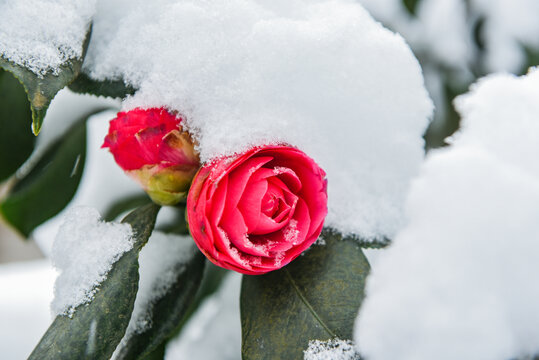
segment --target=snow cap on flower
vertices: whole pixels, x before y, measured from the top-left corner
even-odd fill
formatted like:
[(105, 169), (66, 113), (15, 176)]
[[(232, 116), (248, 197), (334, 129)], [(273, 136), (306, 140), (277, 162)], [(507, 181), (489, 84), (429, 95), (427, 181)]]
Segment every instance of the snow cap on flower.
[(109, 148), (119, 166), (142, 186), (154, 202), (163, 205), (173, 205), (185, 198), (191, 182), (199, 166), (199, 159), (190, 136), (187, 132), (182, 131), (181, 124), (182, 118), (175, 115), (162, 108), (145, 109), (137, 108), (129, 111), (118, 113), (116, 118), (110, 121), (109, 132), (105, 138), (102, 148)]

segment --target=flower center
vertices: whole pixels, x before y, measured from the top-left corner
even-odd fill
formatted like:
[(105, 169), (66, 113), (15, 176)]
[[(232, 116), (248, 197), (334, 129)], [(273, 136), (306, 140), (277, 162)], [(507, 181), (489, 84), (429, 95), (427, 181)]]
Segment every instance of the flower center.
[(268, 185), (268, 189), (263, 198), (261, 204), (261, 209), (262, 213), (273, 220), (278, 223), (289, 216), (293, 210), (295, 200), (295, 196), (287, 191), (283, 191), (282, 187), (276, 185), (269, 178)]

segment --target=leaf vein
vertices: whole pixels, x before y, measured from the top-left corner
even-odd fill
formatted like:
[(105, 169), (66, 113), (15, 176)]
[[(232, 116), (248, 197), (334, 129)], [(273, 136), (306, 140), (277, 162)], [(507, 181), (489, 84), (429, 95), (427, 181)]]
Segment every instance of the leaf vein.
[(323, 321), (305, 297), (299, 288), (289, 272), (285, 267), (284, 272), (285, 273), (287, 278), (293, 287), (297, 294), (309, 311), (317, 321), (321, 324), (324, 329), (332, 338), (336, 338), (337, 336)]

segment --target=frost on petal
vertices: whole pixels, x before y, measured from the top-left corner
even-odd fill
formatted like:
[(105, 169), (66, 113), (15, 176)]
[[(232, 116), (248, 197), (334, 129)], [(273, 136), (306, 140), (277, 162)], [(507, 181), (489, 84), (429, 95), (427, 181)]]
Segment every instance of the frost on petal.
[(56, 237), (52, 250), (52, 261), (55, 268), (59, 271), (59, 275), (55, 282), (54, 299), (51, 305), (51, 309), (54, 315), (65, 315), (72, 316), (77, 306), (90, 302), (97, 291), (99, 286), (106, 278), (113, 265), (124, 253), (132, 248), (133, 242), (131, 226), (127, 224), (111, 223), (102, 222), (97, 210), (87, 207), (77, 207), (68, 211)]

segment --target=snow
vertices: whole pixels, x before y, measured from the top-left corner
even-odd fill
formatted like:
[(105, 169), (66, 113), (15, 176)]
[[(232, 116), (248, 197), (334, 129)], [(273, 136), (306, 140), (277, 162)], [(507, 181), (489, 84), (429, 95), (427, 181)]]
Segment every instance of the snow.
[(54, 290), (54, 299), (51, 305), (52, 312), (56, 315), (67, 315), (71, 317), (78, 306), (90, 302), (97, 291), (99, 284), (106, 279), (107, 273), (111, 270), (112, 266), (124, 253), (132, 248), (133, 244), (132, 230), (129, 224), (111, 223), (102, 222), (98, 211), (89, 207), (76, 207), (67, 212), (64, 222), (61, 226), (53, 244), (52, 253), (52, 261), (54, 266), (60, 273), (55, 283)]
[(361, 353), (371, 360), (394, 359), (509, 359), (539, 353), (539, 286), (530, 275), (539, 273), (536, 255), (539, 251), (537, 218), (539, 214), (539, 166), (534, 155), (539, 153), (539, 70), (522, 77), (505, 74), (492, 75), (479, 81), (467, 94), (457, 98), (456, 105), (463, 118), (463, 128), (454, 137), (452, 147), (431, 153), (412, 187), (407, 203), (408, 224), (397, 236), (389, 249), (379, 254), (367, 284), (366, 297), (356, 323), (355, 338)]
[(0, 265), (0, 352), (2, 359), (26, 359), (39, 341), (52, 321), (49, 310), (49, 305), (53, 297), (53, 285), (56, 277), (56, 273), (48, 260), (38, 260)]
[(423, 134), (433, 107), (424, 87), (420, 67), (403, 39), (375, 22), (358, 3), (347, 0), (298, 0), (273, 2), (238, 0), (203, 2), (191, 0), (153, 2), (116, 0), (99, 2), (93, 25), (93, 38), (83, 67), (93, 78), (122, 78), (140, 89), (124, 103), (124, 108), (162, 106), (179, 111), (186, 119), (186, 125), (196, 138), (203, 161), (242, 151), (251, 146), (272, 143), (287, 143), (298, 147), (315, 159), (328, 172), (329, 212), (326, 224), (347, 233), (355, 233), (365, 238), (392, 237), (402, 223), (402, 207), (410, 178), (416, 174), (423, 157)]
[(304, 351), (304, 360), (352, 360), (359, 359), (359, 355), (355, 349), (353, 343), (349, 340), (342, 340), (337, 338), (326, 341), (312, 340), (309, 343), (308, 349)]
[(154, 231), (145, 246), (139, 254), (139, 271), (140, 275), (139, 286), (132, 316), (125, 335), (119, 348), (128, 341), (131, 336), (136, 333), (141, 333), (148, 329), (152, 326), (150, 307), (156, 301), (162, 298), (176, 281), (181, 272), (185, 269), (185, 263), (193, 257), (198, 250), (195, 245), (190, 236), (185, 236), (166, 234), (158, 231)]
[(202, 360), (211, 360), (215, 359), (226, 360), (236, 360), (241, 358), (241, 334), (239, 298), (242, 276), (237, 273), (230, 272), (225, 279), (217, 293), (203, 302), (201, 306), (184, 327), (178, 337), (171, 339), (166, 348), (165, 360), (197, 359)]
[(0, 4), (0, 56), (26, 68), (41, 76), (49, 72), (57, 74), (60, 66), (67, 61), (82, 58), (83, 44), (91, 18), (95, 10), (95, 1), (89, 0), (3, 0)]

